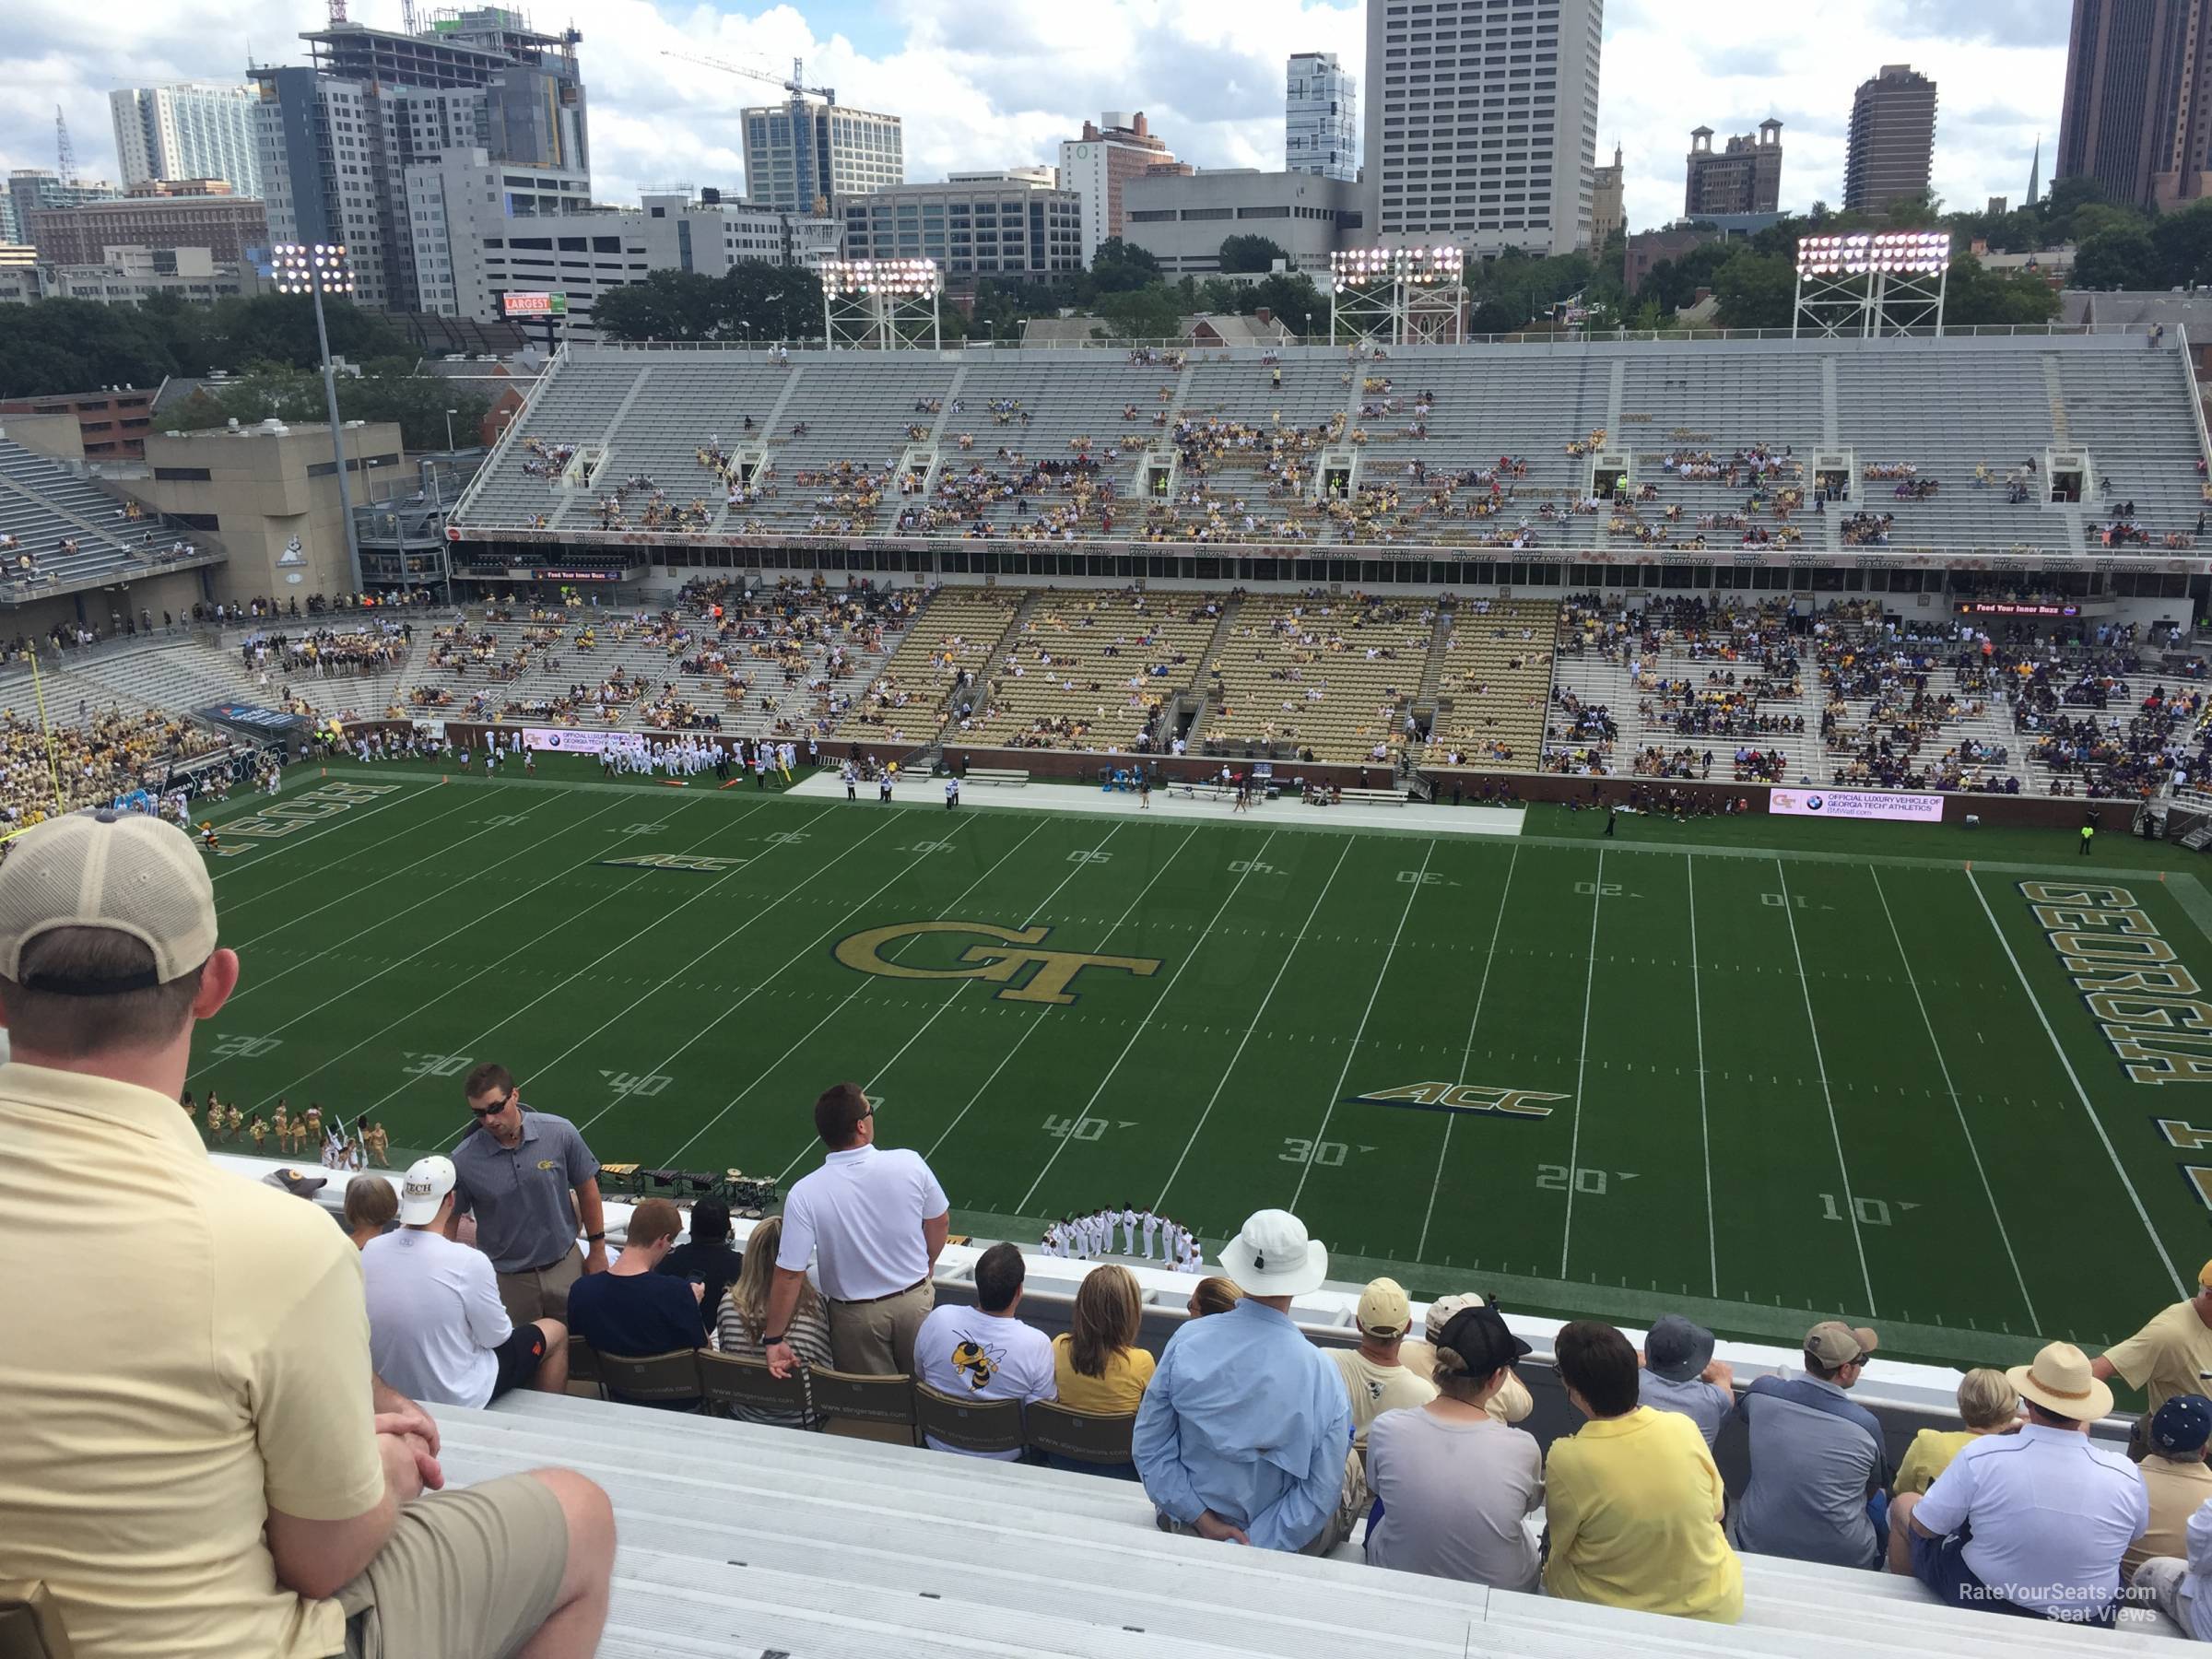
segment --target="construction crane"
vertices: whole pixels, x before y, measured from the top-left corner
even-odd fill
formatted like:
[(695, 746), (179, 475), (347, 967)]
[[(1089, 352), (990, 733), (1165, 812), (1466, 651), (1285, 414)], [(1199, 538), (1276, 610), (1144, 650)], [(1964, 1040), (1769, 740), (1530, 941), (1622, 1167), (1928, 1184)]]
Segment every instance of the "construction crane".
[[(806, 100), (816, 95), (833, 107), (837, 101), (835, 88), (805, 85), (803, 58), (794, 57), (792, 77), (782, 80), (769, 71), (705, 55), (664, 50), (663, 55), (781, 87), (792, 95), (788, 105), (795, 186), (789, 207), (797, 213), (826, 213), (830, 182), (826, 176), (818, 182), (814, 175), (818, 163), (825, 176), (830, 166), (826, 142), (818, 158), (813, 137), (813, 123)], [(759, 194), (761, 185), (747, 174), (747, 194)]]
[(79, 182), (74, 148), (62, 107), (56, 104), (56, 120), (57, 157), (59, 182), (65, 187), (74, 188)]
[(793, 60), (793, 76), (788, 79), (781, 79), (766, 69), (735, 64), (712, 56), (664, 50), (661, 54), (781, 87), (794, 95), (793, 103), (802, 105), (806, 95), (820, 96), (827, 104), (836, 104), (835, 88), (804, 85), (804, 59), (796, 57)]

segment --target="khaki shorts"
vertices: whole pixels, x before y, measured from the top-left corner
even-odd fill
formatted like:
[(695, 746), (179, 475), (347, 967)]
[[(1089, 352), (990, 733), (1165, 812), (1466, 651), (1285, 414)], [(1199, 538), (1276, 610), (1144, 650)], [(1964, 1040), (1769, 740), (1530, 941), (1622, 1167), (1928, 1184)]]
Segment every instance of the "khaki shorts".
[(564, 1512), (551, 1487), (531, 1476), (520, 1474), (421, 1498), (401, 1507), (393, 1533), (373, 1560), (336, 1598), (347, 1620), (344, 1659), (500, 1659), (519, 1649), (553, 1612), (567, 1562), (568, 1535)]
[(499, 1294), (513, 1325), (520, 1327), (544, 1318), (567, 1323), (568, 1290), (582, 1275), (583, 1259), (580, 1249), (572, 1249), (568, 1255), (546, 1268), (496, 1275)]
[(864, 1302), (830, 1302), (829, 1306), (833, 1361), (840, 1371), (874, 1375), (913, 1375), (913, 1349), (918, 1330), (934, 1305), (934, 1284), (926, 1282), (882, 1300)]

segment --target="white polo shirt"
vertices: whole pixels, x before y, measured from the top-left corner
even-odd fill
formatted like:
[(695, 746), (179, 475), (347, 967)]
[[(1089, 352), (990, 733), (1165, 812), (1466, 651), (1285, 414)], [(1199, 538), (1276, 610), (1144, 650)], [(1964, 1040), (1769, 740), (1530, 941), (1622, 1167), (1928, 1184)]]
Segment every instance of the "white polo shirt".
[(815, 1259), (822, 1294), (837, 1301), (869, 1300), (912, 1287), (929, 1275), (930, 1264), (921, 1228), (924, 1222), (947, 1214), (947, 1196), (920, 1155), (910, 1149), (880, 1150), (871, 1145), (827, 1154), (823, 1167), (795, 1182), (786, 1200), (777, 1266), (800, 1273)]
[(2148, 1497), (2140, 1475), (2123, 1453), (2097, 1447), (2084, 1434), (2030, 1424), (2013, 1434), (1983, 1436), (1961, 1450), (1920, 1501), (1912, 1518), (1933, 1534), (1947, 1535), (1971, 1522), (1972, 1536), (1960, 1551), (1965, 1564), (1987, 1586), (2020, 1607), (2079, 1618), (2096, 1615), (2118, 1594), (2121, 1557), (2149, 1523)]

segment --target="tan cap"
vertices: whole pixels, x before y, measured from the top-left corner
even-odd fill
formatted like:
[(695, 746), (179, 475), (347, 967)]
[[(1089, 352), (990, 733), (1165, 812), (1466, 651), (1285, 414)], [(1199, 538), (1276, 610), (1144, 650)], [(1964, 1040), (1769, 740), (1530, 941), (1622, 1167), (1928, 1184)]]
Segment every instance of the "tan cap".
[(65, 994), (108, 995), (171, 982), (203, 966), (217, 947), (217, 922), (212, 884), (200, 855), (182, 830), (147, 815), (104, 810), (69, 814), (41, 824), (15, 838), (0, 868), (0, 977), (19, 982), (24, 947), (49, 931), (71, 927), (104, 929), (128, 934), (149, 947), (155, 963), (151, 975), (97, 982), (41, 977), (31, 988)]
[(2019, 1395), (2053, 1414), (2077, 1420), (2101, 1418), (2112, 1410), (2113, 1395), (2108, 1385), (2094, 1376), (2089, 1359), (2075, 1345), (2054, 1341), (2040, 1350), (2030, 1365), (2010, 1368), (2005, 1374)]
[(1877, 1334), (1870, 1328), (1851, 1326), (1840, 1321), (1828, 1321), (1815, 1325), (1807, 1333), (1804, 1345), (1805, 1351), (1825, 1367), (1831, 1370), (1860, 1361), (1875, 1352), (1878, 1345)]
[(1470, 1308), (1478, 1308), (1486, 1305), (1484, 1298), (1475, 1293), (1454, 1293), (1437, 1299), (1429, 1306), (1424, 1318), (1424, 1333), (1431, 1342), (1440, 1340), (1444, 1330), (1457, 1313)]
[(1403, 1336), (1411, 1326), (1411, 1308), (1407, 1293), (1398, 1282), (1389, 1277), (1378, 1277), (1366, 1286), (1358, 1305), (1357, 1322), (1363, 1334), (1388, 1339)]

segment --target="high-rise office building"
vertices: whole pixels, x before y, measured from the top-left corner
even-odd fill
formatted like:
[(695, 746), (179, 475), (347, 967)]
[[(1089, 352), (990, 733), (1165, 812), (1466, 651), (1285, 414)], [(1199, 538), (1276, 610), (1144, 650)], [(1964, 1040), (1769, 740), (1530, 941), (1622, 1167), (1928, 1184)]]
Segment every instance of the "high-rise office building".
[(488, 6), (441, 17), (419, 35), (341, 24), (307, 33), (312, 66), (255, 69), (255, 132), (272, 239), (279, 242), (336, 241), (347, 246), (361, 304), (400, 312), (425, 310), (406, 188), (406, 169), (454, 148), (483, 148), (494, 163), (569, 177), (589, 177), (588, 116), (573, 29), (547, 35), (525, 27), (515, 13)]
[(887, 188), (905, 182), (901, 118), (841, 106), (802, 103), (747, 108), (741, 112), (746, 194), (747, 200), (797, 216), (814, 216), (834, 198)]
[(240, 196), (259, 197), (261, 178), (252, 115), (255, 96), (253, 86), (244, 83), (185, 84), (120, 89), (111, 92), (111, 109), (122, 179), (126, 185), (199, 179), (224, 179)]
[(2054, 179), (2093, 178), (2114, 203), (2168, 207), (2212, 194), (2212, 55), (2204, 45), (2212, 10), (2204, 0), (2075, 0)]
[(1625, 169), (1621, 147), (1618, 143), (1612, 164), (1593, 170), (1592, 214), (1590, 248), (1594, 254), (1601, 251), (1613, 234), (1625, 229)]
[(1150, 132), (1143, 111), (1131, 117), (1118, 112), (1106, 112), (1099, 123), (1085, 122), (1080, 137), (1061, 142), (1058, 176), (1059, 186), (1076, 193), (1082, 202), (1082, 258), (1087, 266), (1103, 241), (1124, 237), (1123, 190), (1128, 181), (1145, 176), (1149, 168), (1180, 166), (1165, 141)]
[(1358, 177), (1359, 131), (1356, 77), (1340, 66), (1335, 53), (1303, 53), (1292, 55), (1288, 63), (1285, 142), (1286, 170), (1348, 182)]
[(932, 259), (937, 262), (948, 288), (971, 291), (981, 276), (1002, 282), (1041, 282), (1068, 276), (1083, 268), (1081, 202), (1075, 192), (1055, 185), (1049, 169), (1017, 169), (954, 175), (942, 183), (902, 184), (840, 199), (845, 257), (856, 260)]
[(1541, 255), (1573, 252), (1590, 241), (1604, 0), (1368, 0), (1364, 170), (1368, 236), (1386, 246), (1450, 242), (1481, 257), (1515, 246)]
[(1777, 212), (1783, 157), (1782, 122), (1771, 118), (1760, 124), (1757, 133), (1728, 137), (1721, 151), (1712, 149), (1713, 129), (1702, 126), (1692, 131), (1693, 146), (1688, 156), (1684, 216), (1689, 218)]
[(1883, 213), (1898, 199), (1917, 196), (1929, 190), (1937, 104), (1936, 83), (1906, 65), (1890, 65), (1859, 86), (1855, 93), (1849, 134), (1843, 206), (1847, 211)]

